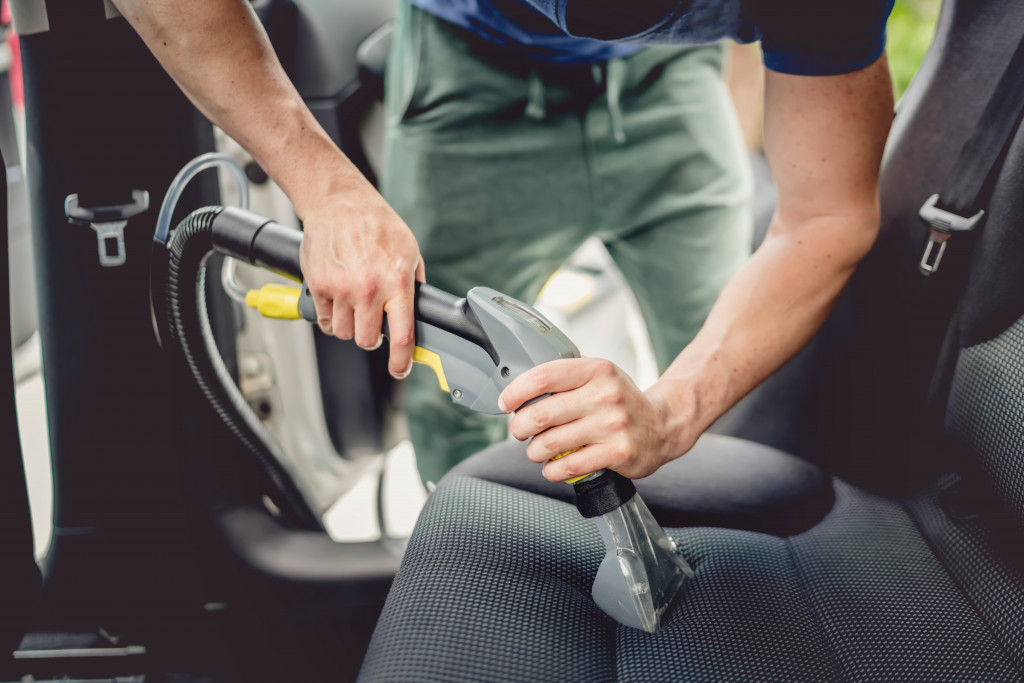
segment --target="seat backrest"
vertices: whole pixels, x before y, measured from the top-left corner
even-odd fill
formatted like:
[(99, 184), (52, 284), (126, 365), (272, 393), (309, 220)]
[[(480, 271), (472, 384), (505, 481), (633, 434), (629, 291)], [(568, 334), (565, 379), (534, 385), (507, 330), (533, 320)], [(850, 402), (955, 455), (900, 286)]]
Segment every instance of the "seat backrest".
[(1024, 525), (1024, 264), (1024, 132), (1019, 131), (1008, 152), (988, 206), (989, 215), (974, 253), (972, 266), (953, 338), (955, 365), (952, 372), (945, 424), (955, 448), (967, 457), (965, 467), (977, 466), (987, 488), (991, 489), (1004, 510), (1008, 510), (1020, 525)]
[[(922, 438), (935, 369), (944, 365), (943, 342), (958, 301), (963, 297), (969, 268), (972, 288), (996, 286), (975, 284), (989, 266), (990, 249), (1000, 249), (1013, 222), (1013, 211), (1024, 198), (1024, 183), (1014, 182), (1021, 146), (1014, 143), (989, 204), (989, 216), (980, 234), (950, 239), (940, 271), (927, 279), (917, 271), (928, 233), (917, 212), (930, 195), (943, 192), (963, 143), (971, 135), (1004, 69), (1024, 35), (1024, 4), (1010, 0), (945, 0), (932, 47), (910, 89), (900, 103), (883, 166), (881, 187), (883, 216), (880, 238), (855, 275), (846, 300), (830, 322), (830, 335), (841, 340), (820, 380), (821, 412), (814, 417), (824, 428), (822, 443), (830, 469), (853, 483), (884, 493), (907, 492), (931, 479), (947, 465)], [(983, 303), (982, 308), (1001, 308), (1006, 319), (1014, 293), (1006, 290), (1003, 303)], [(974, 303), (968, 303), (968, 317), (975, 317)]]

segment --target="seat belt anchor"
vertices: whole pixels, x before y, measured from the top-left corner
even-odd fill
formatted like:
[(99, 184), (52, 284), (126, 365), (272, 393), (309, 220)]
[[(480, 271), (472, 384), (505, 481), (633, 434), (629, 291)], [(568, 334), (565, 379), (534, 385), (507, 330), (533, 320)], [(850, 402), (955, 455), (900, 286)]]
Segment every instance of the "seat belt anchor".
[(126, 204), (87, 208), (80, 205), (79, 194), (71, 194), (65, 198), (65, 215), (70, 224), (89, 226), (96, 232), (100, 265), (104, 267), (114, 267), (123, 265), (126, 261), (124, 230), (129, 218), (145, 212), (149, 206), (149, 193), (144, 190), (131, 190), (132, 201)]
[(919, 216), (929, 227), (929, 238), (919, 264), (919, 270), (923, 276), (929, 276), (937, 272), (949, 238), (955, 233), (972, 231), (985, 215), (985, 210), (979, 210), (975, 215), (968, 217), (961, 216), (945, 210), (938, 207), (939, 194), (933, 194), (922, 206), (919, 211)]

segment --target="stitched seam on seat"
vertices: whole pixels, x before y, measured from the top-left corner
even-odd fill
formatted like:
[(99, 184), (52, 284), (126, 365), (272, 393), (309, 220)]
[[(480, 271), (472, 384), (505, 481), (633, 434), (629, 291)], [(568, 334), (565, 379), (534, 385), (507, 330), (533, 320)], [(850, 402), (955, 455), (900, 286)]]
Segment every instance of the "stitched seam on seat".
[(965, 587), (956, 575), (925, 533), (922, 525), (911, 507), (903, 500), (893, 500), (902, 509), (914, 525), (923, 541), (940, 567), (945, 573), (961, 595), (977, 616), (1000, 650), (1009, 662), (1019, 678), (1024, 679), (1024, 673), (1018, 666), (1016, 660), (1006, 648), (1003, 642), (997, 635), (993, 629), (990, 622), (985, 616), (975, 602), (970, 596)]
[(821, 617), (822, 611), (812, 593), (807, 590), (808, 582), (793, 550), (790, 536), (782, 539), (788, 555), (796, 573), (800, 592), (805, 597), (816, 626), (820, 634), (841, 681), (847, 681), (844, 671), (832, 641), (829, 637)]

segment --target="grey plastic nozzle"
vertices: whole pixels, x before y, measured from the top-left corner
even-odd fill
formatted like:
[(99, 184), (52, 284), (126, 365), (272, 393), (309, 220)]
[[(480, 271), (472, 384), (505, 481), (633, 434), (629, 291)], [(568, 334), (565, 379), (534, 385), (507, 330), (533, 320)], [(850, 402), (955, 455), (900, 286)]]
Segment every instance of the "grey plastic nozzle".
[(678, 552), (675, 543), (666, 534), (638, 495), (634, 496), (613, 511), (593, 518), (606, 546), (606, 554), (599, 567), (592, 589), (593, 598), (598, 607), (621, 624), (653, 633), (659, 629), (661, 618), (684, 583), (695, 575), (693, 570)]

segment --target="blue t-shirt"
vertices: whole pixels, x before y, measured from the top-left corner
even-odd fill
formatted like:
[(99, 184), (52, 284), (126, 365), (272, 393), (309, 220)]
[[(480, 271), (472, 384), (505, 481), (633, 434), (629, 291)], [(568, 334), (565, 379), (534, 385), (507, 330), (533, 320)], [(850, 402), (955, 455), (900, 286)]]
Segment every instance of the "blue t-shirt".
[(643, 45), (672, 44), (707, 44), (727, 38), (744, 43), (760, 40), (767, 68), (780, 72), (801, 75), (831, 75), (851, 72), (869, 65), (881, 55), (885, 46), (885, 24), (895, 0), (572, 0), (411, 0), (414, 4), (439, 17), (494, 42), (519, 46), (531, 57), (558, 63), (590, 63), (633, 54)]

